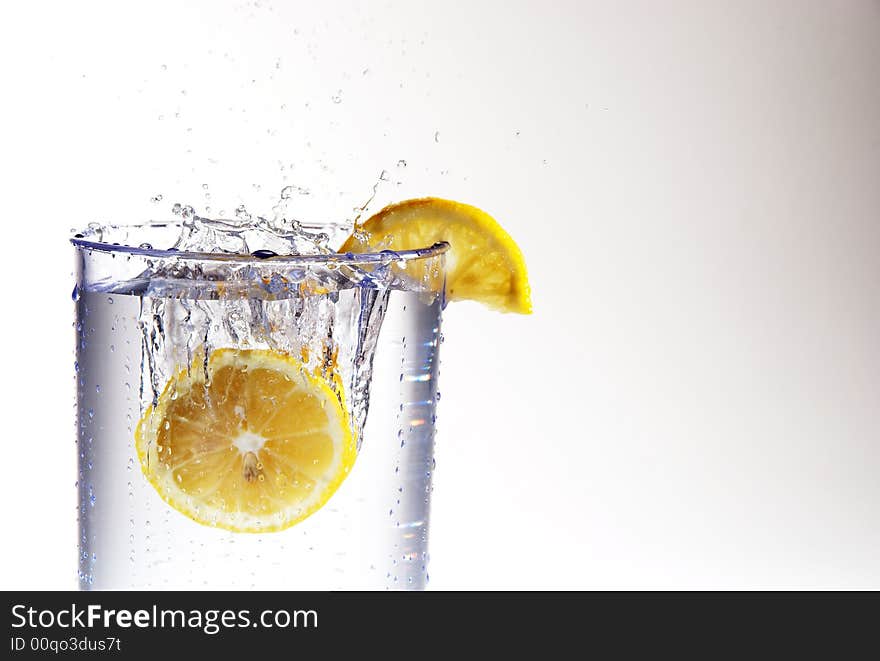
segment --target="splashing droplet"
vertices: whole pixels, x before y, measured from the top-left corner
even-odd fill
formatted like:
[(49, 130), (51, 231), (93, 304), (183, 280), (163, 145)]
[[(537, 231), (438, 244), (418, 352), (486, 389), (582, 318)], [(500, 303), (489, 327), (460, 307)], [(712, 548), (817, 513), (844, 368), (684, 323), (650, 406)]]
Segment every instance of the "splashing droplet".
[(237, 207), (234, 212), (235, 217), (239, 220), (243, 222), (250, 222), (252, 218), (251, 214), (247, 211), (246, 206), (242, 204)]
[(175, 203), (175, 204), (172, 208), (172, 212), (176, 215), (180, 216), (184, 219), (188, 219), (194, 216), (195, 212), (193, 207), (189, 205), (183, 205), (179, 203)]

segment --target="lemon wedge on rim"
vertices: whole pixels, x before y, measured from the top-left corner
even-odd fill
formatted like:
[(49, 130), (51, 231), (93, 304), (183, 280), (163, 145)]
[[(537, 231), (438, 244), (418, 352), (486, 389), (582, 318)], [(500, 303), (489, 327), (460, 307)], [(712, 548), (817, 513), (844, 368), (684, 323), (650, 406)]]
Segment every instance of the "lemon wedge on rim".
[(446, 257), (446, 296), (448, 300), (473, 300), (499, 311), (529, 314), (532, 309), (526, 267), (521, 251), (513, 240), (490, 215), (473, 206), (441, 198), (428, 197), (408, 200), (387, 206), (359, 226), (338, 252), (361, 252), (387, 250), (397, 251), (422, 248), (444, 240), (451, 245)]

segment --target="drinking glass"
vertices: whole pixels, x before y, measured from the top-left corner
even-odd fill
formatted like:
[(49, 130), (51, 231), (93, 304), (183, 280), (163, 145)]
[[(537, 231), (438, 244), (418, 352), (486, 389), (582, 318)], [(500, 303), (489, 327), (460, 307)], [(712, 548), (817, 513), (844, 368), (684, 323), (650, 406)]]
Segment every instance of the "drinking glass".
[[(171, 248), (182, 230), (179, 223), (154, 223), (128, 226), (93, 227), (73, 238), (77, 270), (75, 290), (78, 481), (78, 576), (81, 589), (422, 589), (428, 583), (428, 538), (441, 315), (444, 304), (444, 244), (398, 253), (277, 255), (180, 252)], [(149, 457), (163, 452), (158, 437), (136, 439), (159, 409), (167, 411), (177, 393), (172, 384), (186, 372), (197, 389), (211, 382), (214, 355), (259, 355), (294, 366), (337, 397), (358, 455), (336, 491), (315, 511), (290, 527), (276, 526), (277, 518), (252, 516), (247, 532), (236, 528), (237, 515), (199, 510), (201, 493), (149, 479)], [(198, 431), (209, 444), (211, 429), (204, 427)]]

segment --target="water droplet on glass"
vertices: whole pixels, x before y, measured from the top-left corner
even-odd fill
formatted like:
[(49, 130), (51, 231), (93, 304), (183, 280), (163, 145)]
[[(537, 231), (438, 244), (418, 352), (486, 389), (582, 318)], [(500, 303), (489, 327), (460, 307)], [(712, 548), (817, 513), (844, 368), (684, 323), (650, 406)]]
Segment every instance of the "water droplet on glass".
[(108, 297), (107, 300), (108, 304), (112, 305), (114, 302), (113, 298), (112, 297)]
[(71, 297), (73, 301), (77, 301), (79, 299), (80, 295), (80, 291), (77, 285), (75, 285), (72, 291)]
[(439, 131), (435, 131), (434, 138), (435, 143), (439, 143)]
[(144, 242), (146, 243), (142, 243), (137, 246), (141, 249), (146, 250), (152, 250), (153, 246), (149, 243)]

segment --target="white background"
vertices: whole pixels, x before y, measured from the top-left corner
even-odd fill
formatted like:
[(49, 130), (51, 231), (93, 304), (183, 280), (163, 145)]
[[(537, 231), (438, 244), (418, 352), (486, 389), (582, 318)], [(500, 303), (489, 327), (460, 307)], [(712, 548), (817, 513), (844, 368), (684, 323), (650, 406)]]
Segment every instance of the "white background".
[(314, 188), (317, 213), (336, 216), (362, 200), (383, 168), (392, 173), (382, 201), (429, 194), (468, 201), (494, 214), (521, 245), (529, 265), (535, 308), (532, 318), (497, 315), (472, 304), (451, 305), (446, 312), (432, 540), (431, 586), (442, 588), (880, 587), (880, 5), (876, 2), (531, 2), (178, 2), (4, 3), (0, 20), (2, 82), (0, 172), (3, 210), (2, 435), (0, 588), (74, 587), (75, 570), (75, 481), (70, 228), (95, 220), (131, 221), (166, 216), (174, 200), (205, 206), (202, 184), (208, 183), (213, 209), (266, 208), (285, 180)]

